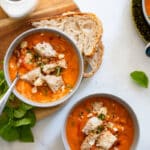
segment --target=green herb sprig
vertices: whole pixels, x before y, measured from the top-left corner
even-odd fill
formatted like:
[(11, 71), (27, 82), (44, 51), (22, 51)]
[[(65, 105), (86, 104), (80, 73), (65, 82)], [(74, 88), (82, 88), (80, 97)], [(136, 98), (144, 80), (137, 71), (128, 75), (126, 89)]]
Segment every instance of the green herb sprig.
[[(31, 127), (33, 127), (35, 125), (36, 121), (35, 115), (33, 111), (33, 107), (22, 102), (18, 100), (16, 96), (12, 94), (11, 94), (2, 114), (0, 117), (0, 135), (4, 140), (8, 141), (12, 141), (19, 140), (23, 142), (33, 142), (34, 140), (33, 133), (32, 135)], [(2, 97), (8, 88), (7, 84), (5, 80), (3, 71), (0, 71), (0, 97)]]

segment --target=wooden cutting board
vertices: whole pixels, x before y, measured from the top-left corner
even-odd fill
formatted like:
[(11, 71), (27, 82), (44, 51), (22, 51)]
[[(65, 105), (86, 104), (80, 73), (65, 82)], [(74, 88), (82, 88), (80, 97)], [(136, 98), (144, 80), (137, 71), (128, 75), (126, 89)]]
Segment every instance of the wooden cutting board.
[[(73, 1), (74, 0), (39, 0), (39, 3), (35, 11), (25, 18), (20, 20), (15, 20), (10, 18), (5, 14), (1, 8), (0, 9), (0, 61), (2, 62), (3, 59), (9, 45), (12, 42), (14, 38), (24, 31), (33, 27), (28, 23), (29, 21), (30, 20), (39, 18), (52, 16), (61, 14), (65, 12), (72, 11), (79, 11), (78, 7), (77, 6)], [(36, 108), (35, 111), (36, 116), (37, 120), (44, 118), (49, 115), (56, 111), (64, 105), (65, 104), (61, 104), (61, 105), (51, 108)], [(2, 69), (2, 63), (0, 63), (0, 69)]]

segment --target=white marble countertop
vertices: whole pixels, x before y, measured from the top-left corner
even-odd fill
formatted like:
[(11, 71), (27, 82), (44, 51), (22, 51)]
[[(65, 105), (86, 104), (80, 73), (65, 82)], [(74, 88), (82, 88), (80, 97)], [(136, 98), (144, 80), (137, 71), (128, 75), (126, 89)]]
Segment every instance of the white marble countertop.
[(131, 80), (129, 75), (131, 71), (137, 70), (141, 70), (147, 73), (150, 78), (150, 59), (145, 55), (144, 48), (145, 44), (139, 37), (136, 31), (132, 21), (130, 9), (130, 0), (75, 0), (78, 5), (82, 11), (91, 12), (95, 13), (102, 20), (104, 28), (103, 42), (105, 47), (105, 51), (101, 68), (99, 70), (92, 78), (83, 80), (78, 90), (75, 94), (70, 100), (67, 105), (54, 114), (41, 121), (39, 121), (33, 129), (33, 131), (35, 138), (35, 142), (30, 144), (17, 142), (12, 143), (8, 143), (0, 139), (0, 150), (61, 150), (65, 150), (62, 142), (60, 133), (64, 118), (70, 107), (77, 101), (82, 97), (92, 93), (101, 92), (110, 93), (120, 97), (124, 99), (135, 111), (139, 121), (141, 131), (140, 136), (139, 144), (137, 150), (150, 150), (150, 121), (149, 117), (150, 111), (150, 88), (146, 89), (142, 88), (138, 86)]

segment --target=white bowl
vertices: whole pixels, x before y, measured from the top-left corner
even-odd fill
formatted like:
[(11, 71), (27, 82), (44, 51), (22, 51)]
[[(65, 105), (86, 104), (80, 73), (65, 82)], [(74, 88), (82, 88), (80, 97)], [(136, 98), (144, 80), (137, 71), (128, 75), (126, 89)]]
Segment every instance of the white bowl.
[(75, 92), (78, 88), (81, 82), (83, 74), (84, 67), (83, 66), (83, 59), (79, 51), (77, 46), (76, 46), (74, 42), (71, 38), (61, 31), (55, 29), (45, 28), (34, 28), (36, 29), (31, 29), (26, 31), (18, 36), (10, 45), (5, 55), (4, 62), (4, 74), (7, 82), (10, 87), (11, 83), (9, 75), (8, 66), (8, 62), (13, 51), (20, 42), (26, 37), (34, 33), (41, 32), (46, 32), (55, 33), (61, 36), (71, 44), (75, 51), (77, 56), (78, 56), (79, 62), (79, 73), (77, 81), (71, 92), (70, 92), (65, 96), (53, 102), (43, 103), (35, 102), (27, 98), (22, 95), (16, 90), (14, 89), (13, 93), (21, 100), (26, 103), (37, 107), (52, 107), (60, 104), (63, 103), (69, 99)]
[(69, 111), (65, 119), (64, 124), (62, 128), (62, 133), (61, 131), (62, 138), (64, 145), (65, 149), (67, 150), (71, 150), (69, 144), (67, 140), (66, 131), (66, 126), (69, 114), (70, 114), (75, 107), (84, 101), (85, 101), (90, 98), (96, 97), (100, 97), (109, 98), (115, 101), (123, 106), (129, 113), (132, 118), (134, 125), (135, 133), (133, 143), (131, 146), (131, 150), (136, 150), (137, 144), (138, 144), (139, 136), (140, 132), (139, 125), (137, 118), (133, 110), (132, 109), (125, 101), (118, 97), (110, 94), (102, 93), (95, 93), (97, 94), (90, 95), (82, 98), (77, 102), (73, 106)]

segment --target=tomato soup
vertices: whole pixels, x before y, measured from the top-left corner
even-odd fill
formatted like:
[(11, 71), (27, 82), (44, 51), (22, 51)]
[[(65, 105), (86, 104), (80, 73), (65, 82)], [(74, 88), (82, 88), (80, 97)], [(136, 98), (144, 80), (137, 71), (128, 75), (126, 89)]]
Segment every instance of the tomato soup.
[[(45, 65), (50, 64), (52, 63), (56, 65), (60, 61), (56, 56), (48, 58), (44, 56), (41, 56), (34, 50), (36, 45), (39, 43), (47, 43), (44, 45), (49, 45), (45, 48), (48, 48), (53, 52), (55, 49), (55, 53), (60, 54), (59, 57), (64, 60), (67, 66), (66, 68), (62, 68), (58, 67), (51, 69), (50, 75), (54, 77), (55, 77), (56, 80), (58, 75), (59, 75), (63, 81), (63, 85), (61, 88), (54, 92), (50, 89), (46, 83), (40, 86), (37, 86), (35, 91), (33, 84), (25, 80), (20, 79), (17, 84), (16, 86), (16, 90), (25, 97), (33, 101), (43, 103), (55, 101), (69, 93), (75, 85), (77, 81), (79, 73), (79, 62), (78, 57), (72, 45), (66, 40), (62, 37), (53, 33), (43, 32), (38, 32), (40, 33), (35, 33), (29, 36), (22, 40), (18, 46), (17, 46), (9, 60), (9, 72), (10, 78), (12, 81), (16, 77), (17, 71), (21, 77), (22, 76), (35, 69), (39, 67), (42, 68), (44, 64)], [(42, 81), (38, 79), (39, 83)], [(44, 46), (42, 47), (41, 45), (41, 51)], [(52, 88), (55, 90), (57, 87)], [(43, 76), (45, 75), (44, 73)], [(61, 83), (62, 85), (62, 80)]]
[[(85, 145), (87, 134), (83, 133), (83, 129), (86, 125), (88, 120), (93, 117), (95, 117), (95, 113), (93, 113), (93, 105), (95, 102), (98, 103), (102, 103), (103, 105), (103, 111), (105, 107), (106, 108), (108, 113), (104, 115), (100, 115), (100, 119), (102, 119), (103, 124), (102, 124), (98, 133), (100, 137), (102, 132), (106, 132), (103, 130), (109, 130), (109, 132), (111, 132), (113, 137), (116, 137), (115, 143), (108, 149), (113, 150), (115, 149), (120, 150), (130, 150), (133, 141), (134, 135), (134, 124), (132, 119), (130, 115), (126, 109), (120, 104), (109, 98), (96, 97), (94, 98), (90, 98), (82, 102), (76, 106), (75, 107), (70, 114), (67, 120), (66, 127), (66, 133), (68, 142), (70, 146), (71, 150), (82, 150), (83, 142), (83, 140)], [(97, 150), (98, 146), (97, 148), (93, 143), (93, 146), (91, 146), (90, 150)], [(116, 128), (114, 128), (107, 126), (108, 123), (114, 126)], [(92, 134), (94, 133), (92, 129)], [(109, 129), (104, 129), (104, 128), (108, 128)], [(109, 140), (108, 138), (108, 142), (109, 144)]]
[(150, 0), (145, 0), (145, 5), (146, 11), (148, 16), (150, 16)]

